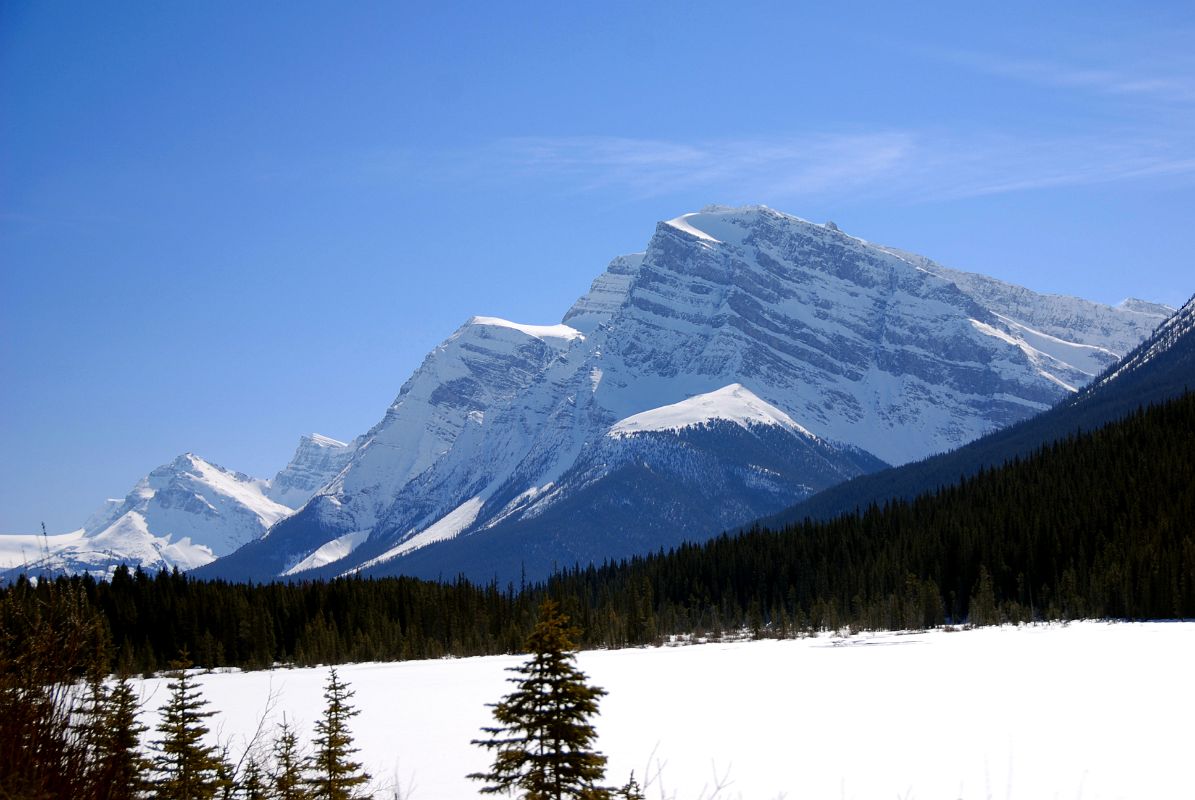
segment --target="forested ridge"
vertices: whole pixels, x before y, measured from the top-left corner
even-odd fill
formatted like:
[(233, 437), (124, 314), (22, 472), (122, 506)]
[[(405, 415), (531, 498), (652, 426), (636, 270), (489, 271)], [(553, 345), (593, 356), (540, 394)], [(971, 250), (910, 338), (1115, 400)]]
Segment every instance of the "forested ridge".
[[(806, 522), (777, 531), (759, 529), (605, 566), (564, 571), (543, 584), (499, 587), (398, 578), (256, 585), (194, 580), (180, 574), (119, 570), (110, 581), (60, 576), (54, 584), (73, 587), (101, 616), (111, 647), (110, 668), (128, 671), (156, 670), (185, 650), (198, 666), (264, 667), (276, 663), (304, 664), (458, 656), (519, 651), (535, 623), (535, 609), (546, 595), (557, 599), (582, 630), (582, 647), (613, 647), (651, 643), (673, 634), (717, 635), (746, 628), (757, 635), (786, 636), (817, 628), (918, 628), (949, 623), (1090, 617), (1163, 618), (1195, 617), (1195, 395), (1188, 394), (1092, 432), (1076, 435), (915, 501), (900, 501), (826, 522)], [(39, 597), (51, 587), (22, 580), (0, 591), (0, 625), (5, 647), (20, 647), (20, 629), (38, 615)]]

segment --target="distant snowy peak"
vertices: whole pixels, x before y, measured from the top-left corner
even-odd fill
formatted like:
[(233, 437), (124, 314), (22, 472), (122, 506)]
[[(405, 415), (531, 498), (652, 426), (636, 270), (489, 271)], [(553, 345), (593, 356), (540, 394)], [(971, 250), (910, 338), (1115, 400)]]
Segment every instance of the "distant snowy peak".
[(350, 460), (356, 446), (317, 434), (302, 435), (296, 450), (289, 463), (271, 480), (266, 495), (275, 502), (292, 509), (298, 509), (305, 503), (322, 487), (336, 477)]
[(1151, 317), (1165, 318), (1174, 313), (1175, 309), (1169, 306), (1135, 298), (1127, 298), (1116, 306), (1116, 308), (1125, 311), (1140, 314)]
[(189, 538), (194, 545), (207, 548), (218, 557), (260, 535), (273, 524), (292, 513), (292, 509), (267, 497), (269, 482), (225, 469), (189, 452), (154, 470), (129, 493), (115, 522), (105, 530), (88, 536), (102, 536), (118, 525), (125, 516), (135, 513), (143, 520), (149, 533), (156, 537)]
[(155, 469), (136, 484), (123, 501), (109, 501), (89, 521), (80, 537), (56, 537), (60, 545), (27, 566), (35, 572), (69, 571), (107, 575), (119, 564), (139, 565), (148, 570), (199, 567), (261, 536), (270, 526), (293, 513), (292, 509), (268, 498), (269, 482), (225, 469), (188, 452)]
[[(1114, 369), (1086, 388), (1082, 395), (1089, 398), (1099, 387), (1109, 384), (1120, 377), (1133, 373), (1164, 354), (1171, 353), (1182, 348), (1188, 361), (1194, 360), (1191, 355), (1195, 338), (1195, 296), (1161, 324), (1151, 336), (1117, 365)], [(1195, 370), (1192, 370), (1192, 384), (1195, 384)]]
[(695, 396), (676, 403), (636, 414), (619, 421), (609, 429), (608, 436), (621, 437), (649, 431), (675, 431), (707, 424), (717, 420), (729, 421), (743, 428), (749, 428), (755, 425), (778, 426), (812, 437), (811, 433), (794, 421), (784, 412), (761, 399), (741, 384), (734, 383), (715, 391)]

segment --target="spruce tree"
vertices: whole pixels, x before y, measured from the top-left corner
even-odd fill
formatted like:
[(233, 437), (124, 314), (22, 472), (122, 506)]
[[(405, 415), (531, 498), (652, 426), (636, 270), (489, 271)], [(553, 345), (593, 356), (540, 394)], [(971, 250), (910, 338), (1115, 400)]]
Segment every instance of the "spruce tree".
[(626, 784), (614, 792), (613, 797), (617, 800), (646, 800), (646, 796), (643, 789), (636, 780), (632, 771)]
[(349, 720), (361, 712), (351, 706), (348, 701), (354, 694), (339, 678), (335, 669), (331, 669), (324, 695), (325, 705), (323, 717), (315, 723), (316, 736), (313, 741), (315, 750), (310, 762), (311, 775), (308, 781), (312, 797), (318, 800), (351, 800), (360, 796), (356, 789), (370, 780), (370, 774), (363, 772), (361, 763), (350, 761), (351, 756), (357, 752), (348, 725)]
[(236, 783), (233, 795), (238, 800), (270, 800), (272, 794), (270, 790), (269, 781), (264, 769), (256, 757), (249, 757), (244, 765), (240, 779)]
[(305, 760), (300, 750), (296, 733), (284, 718), (273, 746), (273, 766), (270, 776), (274, 797), (278, 800), (307, 800), (311, 797), (303, 776), (303, 767)]
[(142, 754), (141, 737), (148, 729), (138, 721), (137, 715), (140, 707), (132, 685), (126, 676), (121, 675), (107, 693), (100, 718), (103, 727), (96, 739), (96, 760), (102, 787), (100, 796), (114, 800), (138, 798), (144, 796), (148, 775), (152, 765)]
[(163, 800), (212, 800), (225, 785), (224, 775), (227, 771), (218, 748), (203, 743), (209, 731), (204, 721), (216, 712), (204, 710), (207, 702), (193, 684), (187, 671), (190, 666), (185, 654), (178, 661), (172, 662), (171, 682), (167, 685), (171, 696), (161, 712), (161, 721), (156, 729), (163, 737), (153, 743), (156, 754), (152, 760), (156, 776), (152, 783), (154, 797)]
[(598, 734), (588, 719), (598, 711), (598, 700), (606, 691), (589, 685), (585, 675), (576, 668), (573, 637), (579, 632), (567, 627), (567, 619), (554, 601), (545, 600), (540, 609), (539, 619), (527, 641), (530, 659), (520, 666), (509, 669), (518, 676), (507, 679), (518, 688), (491, 708), (498, 725), (481, 729), (488, 737), (471, 742), (496, 753), (489, 772), (469, 774), (469, 778), (487, 783), (481, 791), (486, 794), (516, 792), (528, 800), (563, 800), (567, 798), (609, 798), (609, 791), (597, 785), (604, 776), (606, 757), (591, 748)]
[(997, 624), (1000, 622), (998, 608), (991, 576), (985, 566), (981, 565), (975, 588), (969, 603), (969, 618), (972, 625), (980, 626)]

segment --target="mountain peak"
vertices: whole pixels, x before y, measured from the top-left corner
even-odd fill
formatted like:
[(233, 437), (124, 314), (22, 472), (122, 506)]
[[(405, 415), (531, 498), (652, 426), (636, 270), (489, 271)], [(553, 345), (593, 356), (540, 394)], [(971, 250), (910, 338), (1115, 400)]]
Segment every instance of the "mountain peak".
[(1126, 298), (1116, 306), (1116, 308), (1135, 313), (1139, 313), (1154, 316), (1169, 316), (1177, 310), (1165, 304), (1158, 303), (1136, 298)]
[(615, 258), (557, 325), (529, 325), (491, 316), (473, 316), (426, 356), (377, 424), (348, 444), (316, 435), (304, 436), (290, 463), (270, 483), (228, 473), (189, 454), (176, 472), (156, 472), (122, 504), (127, 530), (199, 537), (204, 526), (226, 529), (236, 506), (253, 513), (257, 539), (202, 571), (210, 575), (270, 578), (298, 569), (329, 576), (361, 569), (450, 575), (467, 567), (486, 580), (503, 568), (479, 554), (502, 555), (507, 566), (532, 553), (542, 567), (595, 559), (724, 530), (862, 472), (928, 457), (1049, 408), (1136, 345), (1161, 320), (1156, 308), (1135, 300), (1118, 309), (1073, 298), (1050, 297), (981, 276), (949, 270), (923, 257), (879, 246), (840, 231), (762, 206), (709, 206), (659, 223), (644, 252)]
[(740, 383), (733, 383), (716, 390), (687, 398), (676, 403), (638, 413), (619, 421), (610, 428), (607, 435), (618, 437), (653, 431), (676, 431), (721, 420), (731, 422), (743, 428), (759, 425), (784, 427), (809, 436), (813, 436), (783, 411), (761, 399)]
[(347, 446), (347, 443), (316, 433), (305, 434), (301, 437), (301, 441), (307, 442), (314, 446), (321, 447), (342, 448)]
[(88, 520), (81, 536), (70, 539), (29, 567), (33, 572), (71, 571), (107, 576), (119, 563), (138, 564), (147, 570), (199, 567), (261, 536), (272, 525), (293, 512), (265, 495), (268, 482), (226, 470), (189, 451), (154, 469), (121, 501), (110, 500)]
[(348, 462), (355, 449), (355, 444), (342, 442), (316, 433), (302, 435), (293, 456), (286, 466), (276, 474), (270, 482), (266, 494), (274, 502), (292, 509), (299, 509), (321, 488), (335, 477)]

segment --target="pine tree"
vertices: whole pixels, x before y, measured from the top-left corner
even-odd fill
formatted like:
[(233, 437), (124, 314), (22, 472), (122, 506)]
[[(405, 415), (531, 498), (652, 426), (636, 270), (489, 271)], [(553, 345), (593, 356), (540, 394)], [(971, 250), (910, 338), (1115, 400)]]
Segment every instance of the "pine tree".
[(995, 594), (992, 579), (985, 566), (981, 565), (975, 588), (970, 600), (969, 609), (969, 616), (971, 624), (979, 626), (997, 624), (1000, 622)]
[(305, 760), (299, 748), (298, 738), (293, 729), (284, 718), (273, 746), (273, 768), (270, 775), (274, 797), (278, 800), (309, 800), (310, 796), (303, 775), (303, 765)]
[(323, 716), (315, 725), (316, 736), (313, 741), (315, 752), (310, 760), (311, 776), (308, 781), (312, 797), (321, 800), (351, 800), (358, 797), (357, 788), (370, 780), (370, 774), (363, 772), (361, 763), (348, 760), (359, 750), (354, 747), (348, 721), (361, 712), (347, 703), (354, 693), (340, 680), (335, 669), (331, 669), (324, 695), (326, 703)]
[(148, 729), (138, 721), (137, 715), (140, 706), (128, 677), (122, 674), (107, 693), (100, 718), (103, 728), (96, 740), (96, 761), (102, 786), (100, 796), (113, 800), (132, 799), (144, 796), (148, 775), (152, 765), (142, 754), (141, 737)]
[(216, 712), (203, 710), (207, 704), (193, 684), (187, 670), (190, 664), (185, 654), (171, 665), (170, 698), (161, 711), (161, 721), (156, 729), (163, 737), (152, 744), (157, 752), (153, 759), (153, 766), (157, 774), (153, 782), (153, 797), (163, 800), (212, 800), (224, 786), (223, 774), (227, 771), (218, 748), (202, 743), (210, 731), (204, 722)]
[(492, 707), (497, 726), (482, 729), (489, 737), (471, 742), (496, 753), (490, 772), (469, 774), (469, 778), (487, 783), (481, 791), (488, 794), (519, 791), (526, 800), (563, 800), (567, 798), (609, 798), (609, 792), (597, 784), (604, 776), (606, 757), (591, 749), (597, 734), (588, 719), (598, 711), (598, 700), (606, 691), (586, 684), (586, 676), (576, 668), (573, 639), (579, 631), (567, 627), (567, 619), (554, 601), (545, 600), (540, 609), (539, 619), (526, 643), (531, 656), (525, 664), (509, 669), (519, 676), (507, 679), (518, 688)]
[(241, 777), (237, 783), (234, 795), (238, 800), (267, 800), (272, 797), (267, 777), (261, 763), (254, 757), (249, 757), (244, 766)]
[(94, 797), (93, 754), (89, 734), (77, 725), (78, 718), (87, 716), (89, 705), (78, 682), (104, 672), (104, 629), (78, 582), (41, 580), (36, 585), (23, 576), (12, 587), (0, 587), (0, 798)]
[(636, 780), (632, 771), (626, 784), (614, 792), (613, 797), (617, 800), (646, 800), (646, 796), (643, 789)]

